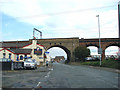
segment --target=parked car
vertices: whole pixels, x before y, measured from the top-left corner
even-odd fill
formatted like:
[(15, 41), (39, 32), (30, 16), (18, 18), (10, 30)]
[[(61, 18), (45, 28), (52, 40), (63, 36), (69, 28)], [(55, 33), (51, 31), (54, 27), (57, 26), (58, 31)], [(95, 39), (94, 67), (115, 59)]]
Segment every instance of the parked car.
[(86, 57), (85, 60), (93, 60), (93, 58), (91, 57)]
[(27, 68), (32, 69), (37, 69), (37, 63), (35, 59), (26, 59), (24, 62), (24, 68), (27, 69)]

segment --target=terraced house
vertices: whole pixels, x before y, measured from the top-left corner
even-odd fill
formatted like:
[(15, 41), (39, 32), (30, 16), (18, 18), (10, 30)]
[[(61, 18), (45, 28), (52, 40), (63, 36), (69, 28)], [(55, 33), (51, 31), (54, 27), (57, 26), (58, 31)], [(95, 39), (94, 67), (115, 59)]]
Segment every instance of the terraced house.
[(39, 44), (37, 44), (37, 40), (33, 39), (32, 42), (26, 41), (14, 41), (4, 42), (0, 42), (0, 58), (8, 58), (16, 62), (21, 62), (25, 60), (27, 58), (31, 58), (36, 60), (38, 64), (38, 65), (44, 63), (45, 61), (45, 51), (44, 46), (43, 46)]

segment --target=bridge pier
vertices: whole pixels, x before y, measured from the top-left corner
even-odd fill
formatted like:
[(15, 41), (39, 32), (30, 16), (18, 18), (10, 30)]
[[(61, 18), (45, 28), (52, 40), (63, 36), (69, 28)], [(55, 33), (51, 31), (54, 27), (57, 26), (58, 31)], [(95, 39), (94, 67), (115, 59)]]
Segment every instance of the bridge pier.
[(71, 57), (71, 61), (74, 62), (75, 62), (75, 55), (72, 53)]
[(101, 56), (103, 58), (101, 60), (103, 61), (105, 58), (105, 51), (104, 49)]
[(105, 52), (106, 46), (104, 45), (102, 45), (102, 49), (101, 60), (103, 61), (105, 58)]

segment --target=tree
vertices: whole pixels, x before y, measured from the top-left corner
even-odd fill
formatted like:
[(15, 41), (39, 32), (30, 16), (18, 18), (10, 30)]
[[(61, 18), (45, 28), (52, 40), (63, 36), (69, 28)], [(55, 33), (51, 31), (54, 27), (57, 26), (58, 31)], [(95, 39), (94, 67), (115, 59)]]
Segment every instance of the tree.
[(76, 60), (74, 61), (84, 61), (86, 57), (90, 55), (90, 50), (88, 48), (80, 46), (79, 46), (75, 48), (74, 53)]

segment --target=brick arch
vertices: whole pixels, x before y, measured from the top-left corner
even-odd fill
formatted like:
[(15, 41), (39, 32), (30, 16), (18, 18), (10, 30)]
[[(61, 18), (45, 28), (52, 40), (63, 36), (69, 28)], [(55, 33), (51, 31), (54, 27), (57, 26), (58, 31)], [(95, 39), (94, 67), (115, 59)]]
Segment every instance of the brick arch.
[[(94, 47), (97, 47), (98, 50), (99, 46), (95, 45), (90, 45), (92, 44), (85, 46), (87, 47), (92, 47), (90, 46)], [(91, 54), (91, 49), (90, 52)], [(98, 51), (97, 50), (97, 52), (98, 52)]]
[[(94, 46), (99, 47), (99, 39), (97, 38), (93, 39), (95, 38), (89, 39), (85, 39), (83, 38), (79, 39), (78, 37), (75, 37), (71, 38), (60, 38), (46, 39), (37, 39), (38, 43), (38, 44), (43, 45), (46, 49), (53, 46), (58, 45), (58, 47), (60, 47), (64, 49), (68, 54), (71, 61), (75, 61), (75, 57), (73, 53), (74, 49), (79, 46), (86, 46), (84, 47), (89, 46)], [(120, 40), (119, 38), (101, 38), (101, 47), (103, 51), (102, 56), (102, 61), (105, 57), (105, 51), (106, 47), (114, 44), (118, 44), (119, 46)], [(69, 51), (66, 50), (68, 49)], [(66, 47), (67, 49), (65, 49)], [(63, 46), (65, 47), (62, 47)]]
[(106, 46), (105, 50), (110, 47), (112, 46), (116, 46), (120, 48), (120, 44), (118, 43), (113, 43), (111, 44), (110, 42), (110, 44)]
[(69, 49), (61, 45), (54, 45), (49, 47), (48, 46), (47, 50), (54, 47), (58, 47), (62, 49), (66, 52), (67, 56), (68, 63), (70, 61), (71, 57), (71, 53)]
[(113, 43), (108, 45), (107, 45), (105, 49), (106, 49), (111, 46), (118, 46), (120, 49), (120, 44), (118, 43)]
[(86, 48), (87, 47), (93, 46), (99, 48), (99, 46), (95, 44), (86, 44)]

